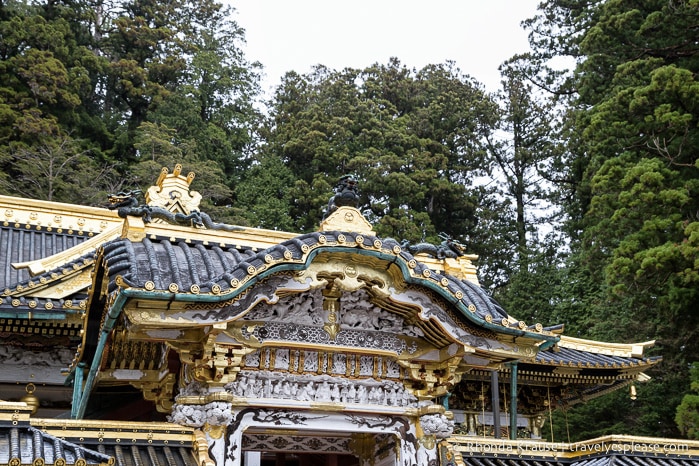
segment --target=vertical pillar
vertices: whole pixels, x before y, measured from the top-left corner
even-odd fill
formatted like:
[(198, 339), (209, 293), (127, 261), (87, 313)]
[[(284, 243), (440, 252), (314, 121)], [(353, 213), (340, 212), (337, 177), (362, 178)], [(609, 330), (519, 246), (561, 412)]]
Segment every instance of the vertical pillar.
[(257, 451), (247, 451), (243, 453), (244, 458), (244, 462), (243, 462), (245, 466), (261, 466), (261, 452)]
[(510, 440), (516, 440), (517, 436), (517, 372), (518, 366), (517, 361), (513, 361), (515, 362), (510, 363), (511, 373), (511, 391), (510, 395), (511, 399), (510, 406)]
[(499, 384), (498, 371), (494, 370), (491, 373), (491, 401), (492, 407), (493, 421), (494, 437), (499, 440), (500, 437), (500, 413), (499, 390)]
[(78, 409), (81, 403), (82, 397), (86, 395), (83, 393), (84, 383), (84, 371), (85, 363), (81, 362), (76, 366), (73, 381), (73, 389), (71, 409), (71, 419), (78, 419)]

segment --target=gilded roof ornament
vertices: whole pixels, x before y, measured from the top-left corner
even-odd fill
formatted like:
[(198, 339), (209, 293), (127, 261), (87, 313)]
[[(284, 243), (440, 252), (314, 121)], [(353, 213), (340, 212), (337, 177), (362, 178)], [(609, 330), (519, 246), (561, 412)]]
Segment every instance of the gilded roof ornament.
[(189, 186), (195, 176), (191, 171), (186, 178), (181, 175), (181, 165), (177, 164), (171, 175), (167, 168), (163, 168), (157, 182), (157, 186), (151, 186), (145, 194), (146, 205), (140, 204), (138, 199), (142, 192), (138, 189), (109, 195), (109, 210), (116, 210), (120, 218), (141, 217), (144, 223), (158, 222), (213, 230), (234, 231), (244, 230), (241, 227), (214, 222), (209, 215), (198, 210), (201, 196), (198, 192), (189, 190)]
[(322, 221), (320, 226), (319, 231), (340, 231), (355, 232), (370, 235), (374, 235), (373, 228), (358, 209), (360, 197), (355, 175), (344, 175), (339, 181), (335, 188), (335, 193), (330, 199)]
[(186, 215), (194, 211), (198, 211), (202, 197), (199, 192), (190, 190), (190, 185), (196, 176), (192, 171), (185, 177), (181, 175), (182, 165), (177, 163), (172, 173), (165, 167), (163, 167), (155, 186), (151, 186), (145, 194), (146, 205), (160, 207), (174, 213), (181, 213)]

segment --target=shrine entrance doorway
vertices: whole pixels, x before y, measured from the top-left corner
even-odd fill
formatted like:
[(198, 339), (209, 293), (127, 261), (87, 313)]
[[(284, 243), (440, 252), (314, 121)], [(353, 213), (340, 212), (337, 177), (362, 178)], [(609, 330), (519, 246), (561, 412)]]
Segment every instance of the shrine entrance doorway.
[(243, 466), (360, 466), (360, 461), (356, 456), (345, 454), (323, 453), (299, 452), (246, 452), (244, 457)]
[(241, 466), (394, 466), (398, 464), (396, 455), (397, 439), (395, 435), (381, 433), (319, 432), (308, 432), (278, 429), (268, 430), (247, 429), (242, 437), (243, 454)]

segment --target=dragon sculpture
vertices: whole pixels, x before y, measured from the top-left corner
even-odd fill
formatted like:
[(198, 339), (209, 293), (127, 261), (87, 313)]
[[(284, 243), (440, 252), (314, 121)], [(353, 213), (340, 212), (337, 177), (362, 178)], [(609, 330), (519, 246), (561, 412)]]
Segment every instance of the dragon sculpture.
[(124, 218), (131, 216), (141, 217), (145, 223), (151, 223), (155, 219), (159, 219), (168, 223), (178, 225), (183, 225), (213, 230), (234, 231), (239, 231), (244, 229), (240, 227), (221, 223), (215, 223), (207, 213), (197, 211), (193, 211), (189, 214), (177, 213), (173, 213), (162, 207), (139, 204), (138, 197), (142, 194), (142, 190), (137, 190), (124, 191), (114, 194), (110, 194), (108, 198), (109, 202), (108, 209), (117, 211), (119, 217)]
[(439, 237), (444, 240), (438, 245), (423, 242), (415, 244), (410, 244), (408, 240), (403, 240), (400, 244), (401, 248), (405, 249), (414, 255), (417, 254), (428, 254), (438, 259), (455, 258), (466, 254), (466, 246), (444, 233), (440, 233)]

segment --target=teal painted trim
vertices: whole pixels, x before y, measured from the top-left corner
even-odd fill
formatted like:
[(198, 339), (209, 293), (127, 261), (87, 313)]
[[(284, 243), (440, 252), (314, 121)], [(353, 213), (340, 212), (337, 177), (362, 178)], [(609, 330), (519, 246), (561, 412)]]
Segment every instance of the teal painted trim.
[(433, 280), (410, 276), (410, 272), (405, 259), (398, 256), (354, 247), (321, 246), (310, 251), (304, 263), (281, 263), (272, 265), (237, 289), (216, 295), (173, 293), (166, 291), (149, 291), (127, 288), (122, 291), (129, 297), (135, 297), (148, 300), (159, 300), (163, 299), (186, 302), (206, 302), (213, 303), (225, 301), (235, 297), (261, 280), (269, 276), (282, 271), (304, 270), (320, 252), (351, 252), (357, 254), (375, 257), (398, 266), (406, 282), (412, 284), (423, 286), (429, 288), (458, 308), (462, 315), (475, 324), (498, 333), (511, 335), (517, 337), (526, 337), (542, 341), (539, 349), (546, 349), (559, 341), (559, 336), (550, 336), (509, 327), (505, 327), (490, 323), (471, 312), (464, 303)]
[(79, 402), (76, 409), (74, 403), (71, 415), (72, 419), (82, 419), (86, 409), (90, 394), (94, 385), (98, 369), (107, 340), (117, 318), (120, 314), (127, 299), (124, 292), (129, 290), (121, 290), (117, 295), (113, 304), (108, 313), (101, 331), (94, 357), (86, 379), (80, 392)]
[(71, 418), (76, 420), (78, 411), (77, 409), (80, 404), (81, 398), (83, 394), (83, 382), (84, 366), (79, 363), (75, 370), (71, 373), (74, 381), (71, 408)]
[(511, 371), (510, 398), (511, 396), (510, 405), (510, 440), (517, 440), (517, 375), (518, 365), (517, 361), (509, 363)]
[(68, 312), (60, 313), (54, 311), (49, 313), (40, 311), (15, 311), (17, 312), (0, 311), (0, 318), (19, 319), (44, 320), (65, 320), (67, 314), (69, 314)]
[(306, 269), (316, 256), (322, 252), (350, 252), (357, 254), (375, 257), (398, 266), (406, 283), (424, 286), (431, 289), (458, 308), (464, 317), (478, 325), (498, 333), (503, 333), (515, 336), (524, 336), (542, 341), (540, 349), (548, 348), (558, 342), (560, 338), (556, 336), (549, 336), (507, 327), (498, 326), (476, 316), (458, 299), (450, 293), (445, 292), (444, 288), (431, 280), (411, 276), (405, 260), (396, 255), (352, 247), (321, 246), (314, 249), (308, 254), (305, 263), (281, 263), (272, 265), (262, 272), (256, 275), (242, 286), (234, 290), (216, 295), (208, 294), (174, 293), (166, 291), (149, 291), (141, 289), (128, 288), (120, 289), (104, 323), (90, 369), (79, 398), (79, 403), (74, 403), (72, 418), (80, 419), (84, 414), (106, 343), (109, 334), (127, 299), (136, 298), (147, 300), (162, 300), (186, 302), (199, 302), (216, 303), (225, 301), (237, 296), (263, 279), (278, 272), (300, 270)]

